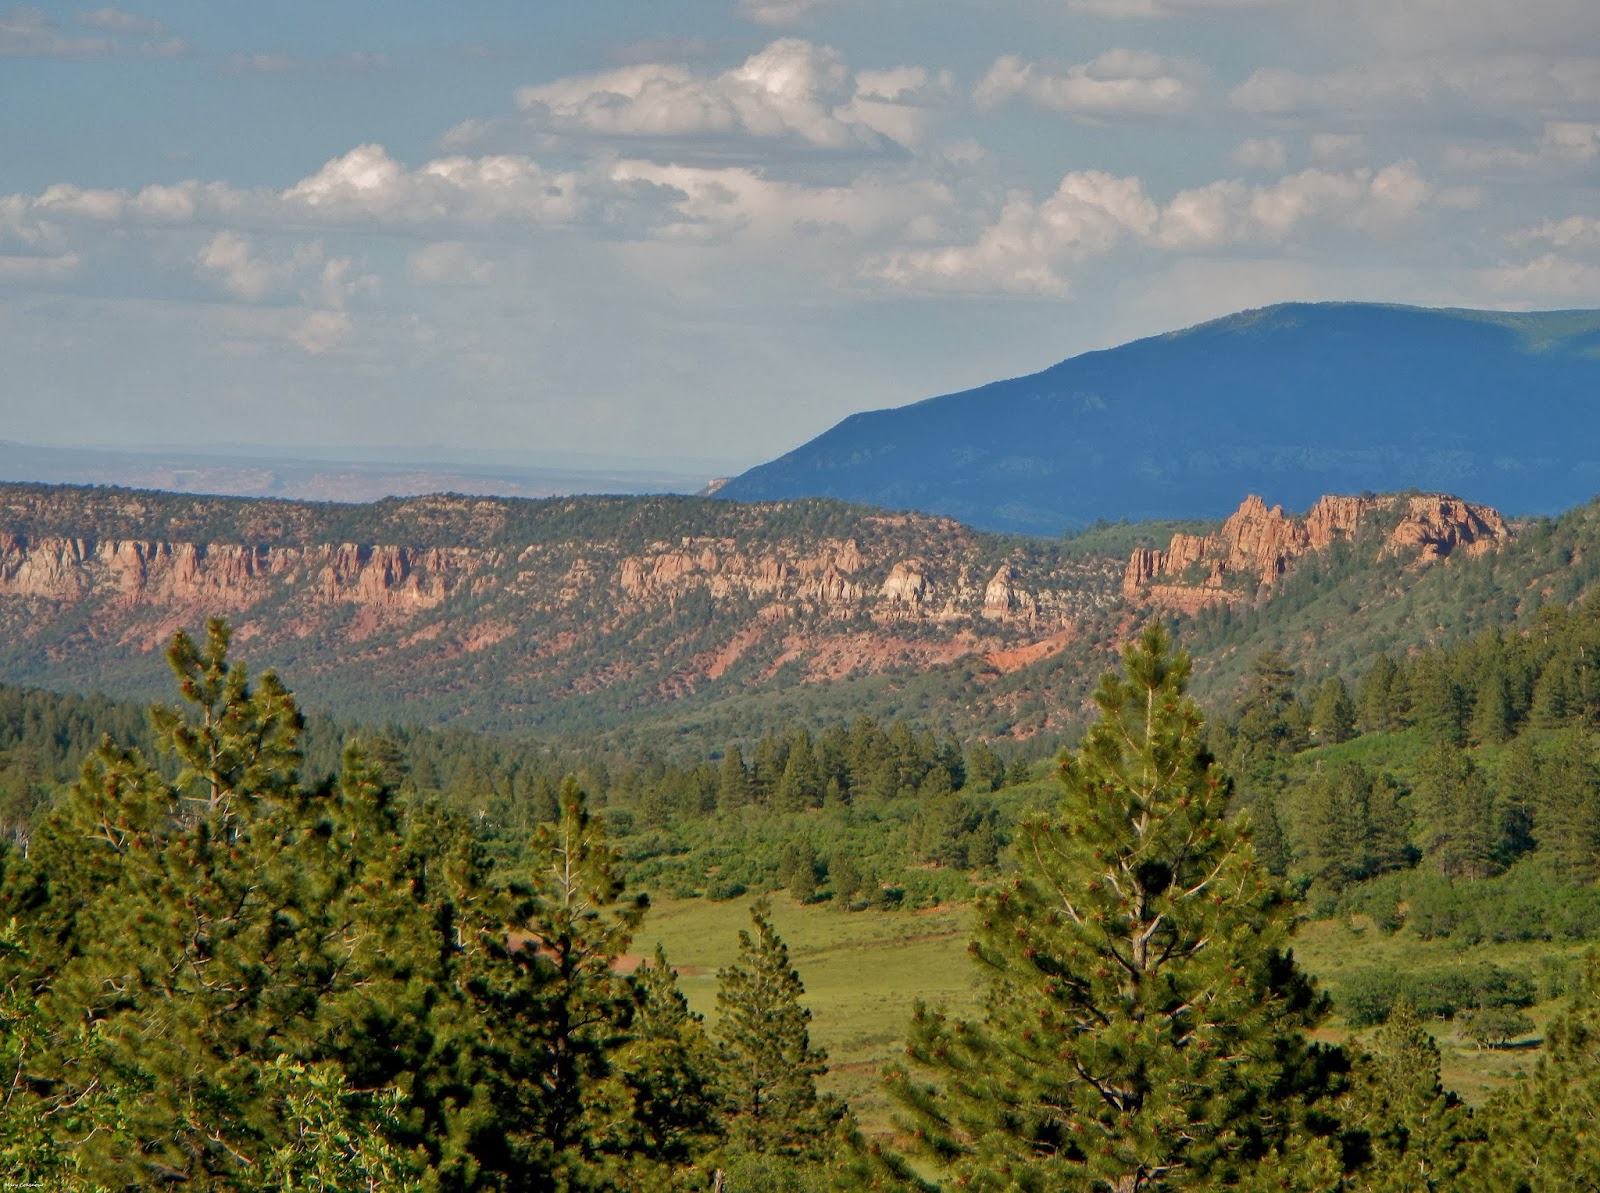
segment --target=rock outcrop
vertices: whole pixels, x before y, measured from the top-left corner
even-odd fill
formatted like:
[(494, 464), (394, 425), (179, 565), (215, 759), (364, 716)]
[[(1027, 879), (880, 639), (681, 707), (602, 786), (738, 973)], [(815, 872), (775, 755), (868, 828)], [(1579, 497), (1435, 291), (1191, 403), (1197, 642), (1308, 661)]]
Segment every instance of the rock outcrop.
[(96, 540), (0, 534), (0, 596), (22, 596), (67, 603), (102, 594), (123, 605), (208, 606), (241, 610), (269, 597), (280, 585), (316, 602), (399, 610), (431, 608), (443, 602), (461, 578), (484, 565), (483, 553), (462, 549), (418, 549), (345, 543), (306, 548), (159, 541)]
[(1420, 495), (1323, 496), (1302, 519), (1284, 513), (1281, 506), (1268, 507), (1258, 495), (1250, 495), (1214, 535), (1175, 534), (1167, 550), (1136, 548), (1123, 575), (1124, 598), (1192, 614), (1213, 604), (1238, 603), (1254, 599), (1263, 590), (1270, 591), (1298, 558), (1354, 536), (1363, 525), (1380, 517), (1394, 522), (1378, 554), (1413, 558), (1423, 563), (1442, 559), (1459, 550), (1471, 555), (1495, 548), (1513, 535), (1498, 511), (1443, 494)]

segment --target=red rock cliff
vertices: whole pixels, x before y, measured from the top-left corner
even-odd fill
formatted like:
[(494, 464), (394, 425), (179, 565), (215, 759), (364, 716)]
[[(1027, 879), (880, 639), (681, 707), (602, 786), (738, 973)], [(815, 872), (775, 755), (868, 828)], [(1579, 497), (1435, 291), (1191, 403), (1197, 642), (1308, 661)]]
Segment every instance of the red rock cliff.
[(1124, 574), (1124, 597), (1193, 614), (1208, 605), (1246, 601), (1257, 586), (1270, 589), (1298, 558), (1352, 536), (1364, 520), (1377, 513), (1400, 511), (1399, 521), (1382, 548), (1382, 555), (1412, 556), (1421, 561), (1441, 560), (1459, 549), (1472, 554), (1496, 548), (1513, 534), (1497, 511), (1442, 494), (1365, 497), (1325, 496), (1301, 519), (1285, 514), (1280, 505), (1268, 508), (1259, 496), (1250, 495), (1214, 535), (1174, 535), (1167, 550), (1135, 549)]

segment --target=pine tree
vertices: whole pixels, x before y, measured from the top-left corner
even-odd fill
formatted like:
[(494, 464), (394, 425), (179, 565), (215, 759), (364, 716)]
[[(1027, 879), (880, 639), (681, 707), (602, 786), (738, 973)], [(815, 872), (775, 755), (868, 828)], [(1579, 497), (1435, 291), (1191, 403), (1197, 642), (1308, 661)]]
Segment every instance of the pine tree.
[(705, 1030), (702, 1017), (691, 1011), (659, 943), (653, 957), (642, 963), (632, 976), (637, 1004), (628, 1043), (615, 1060), (630, 1092), (631, 1116), (619, 1149), (624, 1173), (631, 1169), (630, 1188), (644, 1188), (640, 1167), (645, 1160), (667, 1166), (682, 1166), (698, 1161), (720, 1142), (717, 1053)]
[(917, 1007), (908, 1054), (932, 1085), (896, 1069), (889, 1081), (927, 1155), (962, 1189), (1025, 1190), (1098, 1189), (1121, 1193), (1225, 1185), (1293, 1148), (1288, 1168), (1326, 1173), (1332, 1152), (1301, 1132), (1306, 1102), (1317, 1091), (1317, 1054), (1303, 1038), (1325, 1007), (1286, 953), (1294, 913), (1283, 890), (1255, 861), (1247, 834), (1225, 815), (1231, 786), (1204, 750), (1200, 715), (1183, 694), (1190, 668), (1186, 654), (1170, 655), (1164, 628), (1156, 621), (1125, 652), (1126, 676), (1106, 675), (1095, 695), (1102, 717), (1060, 767), (1065, 799), (1054, 816), (1029, 818), (1019, 830), (1019, 875), (981, 897), (973, 951), (985, 967), (990, 987), (981, 1021), (963, 1021)]
[(822, 805), (823, 792), (822, 776), (809, 733), (801, 728), (790, 741), (786, 764), (775, 790), (772, 804), (776, 811), (795, 812)]
[(1491, 791), (1469, 755), (1456, 747), (1440, 741), (1420, 762), (1415, 794), (1424, 824), (1422, 847), (1426, 857), (1446, 876), (1473, 879), (1485, 878), (1494, 871), (1499, 850), (1499, 824)]
[(1573, 728), (1559, 755), (1539, 771), (1542, 797), (1536, 812), (1536, 831), (1541, 853), (1550, 861), (1557, 875), (1568, 881), (1580, 883), (1592, 882), (1600, 872), (1600, 764), (1596, 764), (1594, 739), (1586, 729)]
[(814, 847), (808, 839), (801, 838), (788, 843), (785, 847), (780, 864), (779, 881), (789, 889), (790, 895), (797, 903), (806, 904), (814, 901), (818, 892), (818, 871), (819, 860)]
[(718, 771), (717, 808), (724, 813), (732, 812), (749, 804), (752, 798), (750, 779), (738, 746), (730, 745)]
[(810, 1012), (801, 1002), (805, 987), (790, 963), (787, 947), (770, 925), (771, 906), (762, 900), (751, 907), (753, 934), (740, 930), (740, 960), (718, 972), (718, 1018), (716, 1037), (723, 1052), (727, 1129), (736, 1146), (755, 1152), (818, 1158), (827, 1152), (827, 1138), (844, 1117), (843, 1107), (817, 1093), (816, 1078), (827, 1072), (826, 1053), (811, 1045), (809, 1033)]
[(1479, 677), (1479, 685), (1469, 726), (1469, 737), (1474, 743), (1495, 745), (1504, 743), (1512, 737), (1514, 715), (1509, 680), (1502, 670), (1496, 668)]
[(1532, 1078), (1496, 1095), (1480, 1114), (1484, 1132), (1482, 1144), (1470, 1158), (1456, 1187), (1474, 1193), (1567, 1193), (1571, 1190), (1600, 1188), (1600, 1148), (1595, 1140), (1594, 1125), (1600, 1118), (1600, 957), (1592, 952), (1587, 959), (1581, 988), (1570, 1007), (1549, 1024), (1543, 1050)]
[(541, 827), (530, 849), (536, 905), (525, 930), (529, 939), (521, 952), (527, 957), (540, 1008), (538, 1019), (546, 1054), (538, 1073), (539, 1099), (537, 1133), (558, 1180), (580, 1188), (593, 1181), (585, 1169), (595, 1166), (608, 1144), (596, 1120), (610, 1112), (604, 1102), (620, 1095), (612, 1079), (614, 1055), (627, 1040), (633, 999), (628, 983), (614, 968), (649, 906), (645, 895), (626, 896), (615, 852), (606, 843), (602, 824), (589, 815), (584, 794), (570, 775), (561, 787), (562, 818), (556, 825)]
[(1354, 735), (1356, 708), (1342, 680), (1335, 676), (1329, 676), (1320, 686), (1311, 712), (1310, 733), (1320, 745), (1337, 744), (1348, 740)]
[(1361, 1158), (1355, 1187), (1368, 1193), (1427, 1193), (1434, 1190), (1453, 1190), (1469, 1162), (1473, 1125), (1467, 1109), (1440, 1084), (1440, 1052), (1408, 1000), (1401, 998), (1371, 1040), (1370, 1051), (1357, 1058), (1350, 1090), (1341, 1098), (1338, 1109), (1342, 1129), (1351, 1147)]
[(1363, 733), (1380, 732), (1395, 728), (1399, 720), (1400, 670), (1387, 654), (1380, 654), (1371, 665), (1358, 686), (1355, 698), (1358, 726)]

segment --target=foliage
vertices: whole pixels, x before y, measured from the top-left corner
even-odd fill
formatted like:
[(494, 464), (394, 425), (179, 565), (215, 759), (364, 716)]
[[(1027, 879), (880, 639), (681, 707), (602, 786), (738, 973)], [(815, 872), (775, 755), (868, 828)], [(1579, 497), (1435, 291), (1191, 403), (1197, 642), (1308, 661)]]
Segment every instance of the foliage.
[(973, 949), (989, 976), (983, 1019), (968, 1022), (917, 1007), (908, 1055), (930, 1084), (902, 1067), (889, 1078), (926, 1155), (962, 1187), (1004, 1189), (1104, 1188), (1122, 1193), (1235, 1183), (1298, 1138), (1297, 1148), (1319, 1146), (1304, 1136), (1308, 1101), (1317, 1097), (1320, 1058), (1302, 1033), (1319, 1019), (1324, 1006), (1285, 951), (1293, 914), (1282, 890), (1254, 861), (1247, 835), (1225, 815), (1230, 786), (1201, 745), (1201, 718), (1184, 696), (1188, 657), (1169, 654), (1165, 632), (1155, 623), (1125, 653), (1126, 676), (1106, 675), (1095, 696), (1102, 714), (1078, 753), (1062, 759), (1063, 803), (1053, 815), (1030, 818), (1021, 827), (1019, 874), (982, 897)]

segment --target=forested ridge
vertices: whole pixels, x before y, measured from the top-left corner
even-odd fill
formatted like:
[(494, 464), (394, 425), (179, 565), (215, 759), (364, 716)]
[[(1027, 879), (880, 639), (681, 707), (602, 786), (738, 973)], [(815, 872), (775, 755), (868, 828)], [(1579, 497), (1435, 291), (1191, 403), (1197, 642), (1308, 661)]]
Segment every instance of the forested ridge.
[[(1338, 547), (1292, 571), (1269, 601), (1189, 618), (1150, 618), (1134, 642), (1112, 617), (1038, 668), (981, 685), (1043, 702), (1075, 692), (1120, 641), (1121, 668), (1056, 724), (1088, 724), (1055, 773), (1040, 774), (1049, 734), (1023, 741), (969, 731), (1005, 707), (936, 720), (948, 683), (931, 679), (919, 715), (837, 715), (827, 702), (759, 705), (736, 722), (744, 731), (536, 738), (306, 716), (271, 671), (250, 682), (223, 622), (169, 650), (180, 700), (153, 710), (100, 697), (0, 688), (0, 923), (5, 1172), (49, 1188), (520, 1189), (822, 1190), (834, 1188), (1564, 1190), (1600, 1164), (1583, 1122), (1600, 1095), (1600, 972), (1581, 953), (1600, 929), (1600, 599), (1592, 593), (1597, 514), (1589, 507), (1523, 530), (1498, 554), (1418, 569)], [(970, 902), (978, 1003), (907, 1008), (904, 1057), (887, 1074), (896, 1121), (863, 1134), (810, 1035), (803, 972), (775, 931), (766, 898), (848, 925)], [(671, 955), (639, 956), (648, 892), (678, 904), (753, 906), (699, 1016), (676, 984)], [(1313, 931), (1327, 975), (1293, 960), (1296, 929)], [(1485, 1064), (1460, 1096), (1446, 1087), (1463, 1048)], [(1200, 652), (1194, 665), (1167, 644), (1167, 626)]]
[[(30, 752), (39, 776), (56, 773), (93, 725), (144, 745), (100, 744), (69, 791), (15, 822), (3, 874), (4, 1166), (47, 1187), (711, 1189), (953, 1187), (1007, 1189), (1404, 1189), (1553, 1189), (1597, 1163), (1581, 1120), (1600, 1083), (1593, 1053), (1600, 969), (1557, 974), (1571, 1009), (1552, 1018), (1527, 1086), (1472, 1111), (1440, 1084), (1434, 1036), (1448, 1017), (1488, 1049), (1528, 1034), (1529, 976), (1493, 968), (1345, 983), (1334, 1004), (1296, 967), (1288, 948), (1302, 891), (1312, 914), (1371, 918), (1384, 931), (1449, 932), (1424, 896), (1472, 903), (1472, 889), (1523, 874), (1538, 906), (1590, 906), (1600, 834), (1600, 776), (1588, 734), (1600, 713), (1593, 654), (1600, 602), (1541, 615), (1535, 634), (1499, 634), (1372, 668), (1352, 692), (1335, 677), (1305, 691), (1276, 656), (1257, 658), (1250, 690), (1210, 728), (1183, 694), (1190, 668), (1154, 622), (1095, 694), (1101, 718), (1061, 767), (1061, 794), (993, 808), (957, 840), (923, 828), (893, 844), (980, 885), (973, 950), (991, 993), (975, 1019), (915, 1008), (906, 1063), (888, 1074), (907, 1134), (867, 1141), (844, 1105), (816, 1091), (827, 1058), (809, 1042), (802, 979), (759, 901), (709, 1021), (690, 1012), (666, 956), (630, 957), (654, 875), (629, 839), (743, 815), (793, 829), (775, 870), (749, 871), (751, 895), (782, 885), (797, 901), (879, 899), (893, 886), (844, 851), (811, 843), (829, 821), (859, 829), (859, 811), (903, 802), (926, 811), (1024, 778), (986, 750), (873, 723), (775, 737), (695, 771), (645, 764), (611, 787), (599, 815), (577, 776), (459, 805), (413, 777), (428, 753), (369, 732), (366, 747), (325, 727), (320, 751), (345, 750), (331, 773), (307, 762), (305, 720), (270, 671), (253, 684), (227, 657), (226, 626), (169, 651), (183, 701), (138, 724), (115, 704), (12, 693), (8, 760)], [(1331, 1015), (1381, 1028), (1333, 1048), (1308, 1034)], [(1531, 787), (1486, 778), (1494, 748), (1531, 762)], [(1517, 931), (1588, 937), (1592, 923), (1523, 918)], [(1453, 775), (1450, 799), (1427, 796), (1438, 770)]]

